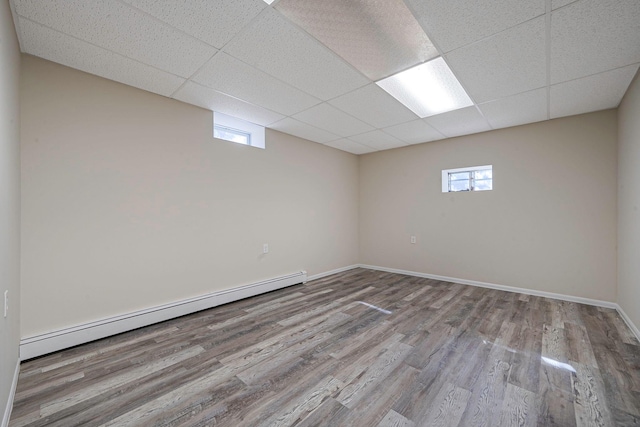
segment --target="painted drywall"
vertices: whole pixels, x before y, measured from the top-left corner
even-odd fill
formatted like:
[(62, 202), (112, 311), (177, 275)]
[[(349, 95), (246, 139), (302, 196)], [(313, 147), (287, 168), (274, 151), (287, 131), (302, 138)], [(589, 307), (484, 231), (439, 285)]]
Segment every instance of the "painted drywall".
[[(24, 56), (22, 72), (22, 338), (29, 336), (304, 270), (311, 275), (358, 263), (358, 161), (355, 155), (274, 131), (267, 131), (265, 151), (212, 138), (212, 112), (29, 56)], [(269, 254), (263, 255), (263, 243), (269, 243)]]
[(640, 330), (640, 166), (640, 73), (633, 81), (623, 99), (618, 112), (618, 133), (619, 141), (618, 164), (618, 303), (637, 328)]
[[(360, 156), (360, 259), (365, 264), (614, 302), (616, 298), (616, 145), (617, 131), (616, 110), (594, 113), (494, 131)], [(494, 190), (482, 192), (441, 193), (441, 170), (446, 169), (493, 164)], [(417, 236), (417, 244), (410, 244), (411, 235)]]
[[(8, 1), (1, 1), (0, 6), (0, 177), (0, 424), (5, 414), (5, 410), (9, 397), (19, 353), (20, 322), (20, 260), (20, 195), (19, 94), (20, 54)], [(4, 291), (8, 291), (9, 303), (7, 317), (4, 317)]]

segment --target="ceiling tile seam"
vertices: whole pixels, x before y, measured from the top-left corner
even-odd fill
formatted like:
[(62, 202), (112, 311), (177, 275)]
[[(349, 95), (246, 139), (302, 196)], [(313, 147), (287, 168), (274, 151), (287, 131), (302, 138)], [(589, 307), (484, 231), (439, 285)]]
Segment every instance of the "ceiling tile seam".
[(476, 40), (463, 46), (458, 47), (449, 51), (444, 54), (447, 55), (460, 49), (467, 48), (480, 43), (484, 42), (500, 35), (506, 32), (527, 24), (535, 20), (545, 17), (544, 13), (510, 27), (488, 36), (483, 37)]
[[(381, 131), (397, 139), (401, 139), (386, 131), (386, 129), (393, 127), (400, 126), (416, 121), (416, 119), (412, 120), (400, 123), (384, 127), (385, 128), (379, 128)], [(418, 118), (417, 120), (419, 120), (431, 129), (437, 133), (444, 138), (448, 138), (446, 136), (442, 134), (439, 130), (435, 129), (432, 125), (426, 122), (425, 119)], [(407, 143), (407, 144), (412, 145), (414, 144)], [(447, 113), (443, 113), (441, 114), (445, 114)], [(435, 116), (430, 116), (433, 117)]]
[[(300, 114), (318, 106), (323, 104), (327, 104), (331, 108), (333, 108), (355, 120), (361, 123), (374, 128), (375, 129), (380, 129), (354, 116), (349, 113), (342, 110), (330, 104), (326, 100), (320, 103), (300, 111), (287, 117), (300, 121), (306, 124), (310, 124), (293, 116)], [(350, 136), (359, 135), (359, 134), (348, 135)], [(367, 131), (366, 133), (371, 131)], [(321, 129), (324, 130), (326, 129)]]
[(640, 66), (640, 62), (634, 62), (627, 64), (605, 70), (591, 74), (558, 82), (549, 85), (551, 88), (560, 85), (571, 82), (588, 78), (618, 70), (624, 68), (634, 66)]
[[(235, 96), (228, 94), (218, 90), (212, 89), (213, 91), (234, 99), (242, 102), (249, 105), (266, 111), (272, 113), (282, 116), (284, 116), (284, 118), (280, 118), (263, 127), (268, 127), (288, 117), (290, 117), (260, 105), (255, 104), (244, 100)], [(195, 82), (191, 82), (194, 84), (200, 86), (207, 87)], [(244, 120), (251, 122), (251, 120), (243, 119)]]
[(437, 133), (444, 139), (448, 138), (447, 136), (443, 134), (440, 130), (436, 129), (435, 127), (428, 123), (423, 119), (420, 120), (424, 123)]
[(128, 8), (136, 11), (161, 24), (164, 26), (183, 34), (190, 38), (217, 50), (219, 50), (219, 48), (197, 37), (182, 30), (159, 18), (158, 18), (147, 12), (130, 4), (123, 0), (115, 0), (118, 2)]
[[(356, 118), (356, 117), (352, 116), (350, 113), (335, 105), (329, 103), (329, 105), (330, 105), (335, 108), (344, 113)], [(379, 127), (375, 124), (363, 120), (358, 118), (358, 120), (359, 120), (375, 128), (376, 129), (384, 129)], [(405, 106), (394, 98), (393, 97), (393, 101), (397, 104), (398, 104), (404, 108), (406, 108), (406, 106)], [(413, 111), (409, 110), (411, 113), (415, 115), (415, 118), (408, 121), (414, 121), (412, 120), (420, 119), (420, 117), (416, 115)], [(394, 125), (389, 125), (392, 126)]]
[(181, 79), (186, 80), (187, 78), (147, 63), (120, 53), (96, 44), (61, 31), (21, 15), (17, 14), (18, 17), (25, 20), (57, 33), (74, 39), (81, 42), (98, 48), (102, 50), (138, 63), (170, 75), (177, 77)]
[(521, 95), (527, 94), (538, 91), (542, 89), (546, 89), (547, 87), (546, 85), (535, 88), (527, 90), (522, 92), (519, 92), (511, 95), (482, 102), (482, 103), (478, 104), (479, 107), (485, 106), (492, 103), (507, 99)]
[[(375, 147), (370, 146), (366, 144), (355, 141), (350, 138), (352, 137), (347, 137), (343, 139), (346, 139), (350, 141), (350, 142), (361, 146), (367, 148), (371, 149), (375, 151), (382, 151), (387, 149), (383, 149), (382, 149)], [(393, 148), (388, 148), (388, 149), (392, 149)], [(354, 135), (352, 136), (356, 136), (358, 135)], [(398, 148), (400, 147), (395, 147)]]
[[(284, 120), (288, 118), (292, 120), (294, 120), (312, 128), (329, 134), (336, 137), (335, 139), (332, 139), (323, 143), (318, 142), (316, 141), (312, 141), (321, 144), (325, 144), (331, 142), (336, 141), (343, 138), (331, 132), (313, 125), (307, 123), (289, 116), (288, 116), (284, 119), (278, 120), (280, 121)], [(280, 132), (287, 133), (287, 132), (272, 128), (272, 129)], [(270, 125), (272, 125), (278, 122), (275, 122)]]
[(489, 99), (478, 104), (474, 103), (474, 105), (484, 105), (488, 103), (513, 97), (513, 96), (517, 96), (517, 95), (526, 93), (545, 88), (547, 87), (547, 86), (546, 82), (545, 84), (529, 89), (519, 92), (517, 92), (502, 96), (498, 98), (495, 98)]
[(550, 109), (551, 111), (551, 98), (550, 94), (551, 90), (551, 25), (552, 0), (545, 0), (545, 38), (546, 74), (546, 83), (547, 105), (547, 120), (551, 119)]
[(262, 15), (266, 13), (265, 11), (271, 7), (271, 5), (266, 5), (268, 6), (264, 8), (258, 13), (249, 21), (248, 21), (246, 25), (241, 28), (238, 32), (219, 48), (219, 50), (223, 51), (228, 55), (233, 56), (227, 52), (223, 50), (237, 38), (242, 36), (245, 33), (249, 31), (249, 29), (254, 22), (255, 21), (261, 18)]
[(278, 80), (279, 81), (290, 87), (300, 91), (320, 101), (314, 105), (318, 105), (328, 100), (321, 99), (296, 86), (294, 86), (284, 81), (278, 76), (246, 62), (230, 53), (226, 49), (235, 39), (239, 37), (245, 32), (249, 31), (249, 28), (254, 21), (260, 19), (262, 14), (267, 13), (266, 10), (271, 9), (285, 20), (296, 28), (308, 35), (315, 43), (320, 45), (324, 49), (328, 51), (332, 56), (337, 58), (366, 79), (369, 82), (352, 90), (339, 95), (330, 99), (333, 99), (361, 88), (373, 82), (350, 64), (344, 61), (344, 59), (338, 55), (301, 28), (292, 22), (285, 16), (275, 9), (272, 5), (269, 5), (258, 14), (230, 40), (219, 50), (223, 52), (236, 60)]
[[(331, 102), (337, 99), (342, 97), (353, 93), (364, 88), (365, 87), (370, 85), (374, 85), (378, 87), (375, 82), (376, 81), (372, 81), (365, 85), (348, 91), (322, 102), (325, 102), (345, 113), (350, 114), (338, 106), (331, 104)], [(389, 96), (387, 97), (398, 105), (405, 109), (416, 117), (410, 121), (421, 118), (394, 97), (390, 95), (386, 92), (383, 93)], [(377, 128), (376, 125), (371, 125), (370, 123), (366, 123)]]
[[(383, 150), (378, 149), (371, 147), (366, 146), (360, 143), (350, 140), (348, 140), (350, 143), (355, 144), (366, 149), (370, 149), (374, 151), (369, 151), (365, 153), (355, 153), (337, 148), (329, 146), (329, 148), (332, 148), (343, 151), (348, 152), (357, 156), (374, 152), (383, 151)], [(335, 141), (331, 141), (334, 142), (339, 141), (337, 140)], [(349, 139), (347, 138), (341, 138), (344, 139)], [(325, 145), (327, 144), (322, 144)]]
[[(499, 31), (483, 37), (477, 39), (471, 42), (457, 47), (446, 52), (438, 46), (436, 46), (438, 50), (443, 55), (449, 54), (457, 50), (465, 48), (473, 45), (487, 40), (525, 24), (537, 19), (545, 15), (545, 12), (540, 14)], [(427, 35), (434, 45), (437, 43), (432, 39), (427, 30), (422, 24), (418, 21)], [(411, 9), (413, 13), (413, 9)]]
[[(213, 58), (221, 52), (221, 50), (218, 50), (209, 58), (194, 71), (178, 88), (171, 93), (170, 97), (173, 98), (177, 93), (180, 90), (189, 82), (191, 82), (195, 84), (200, 84), (192, 80)], [(209, 87), (205, 85), (204, 85), (200, 85), (202, 86)]]
[(375, 129), (377, 130), (364, 132), (352, 135), (351, 136), (345, 138), (350, 140), (353, 142), (363, 145), (369, 148), (376, 148), (374, 147), (368, 146), (367, 144), (351, 140), (351, 139), (351, 138), (367, 134), (372, 132), (379, 131), (384, 133), (388, 135), (392, 138), (400, 142), (404, 146), (406, 146), (411, 145), (398, 138), (392, 135), (390, 135), (385, 132), (380, 128)]
[(582, 0), (573, 0), (568, 3), (554, 9), (552, 9), (552, 12), (555, 12), (565, 8), (567, 8)]
[(427, 25), (417, 18), (418, 14), (414, 7), (405, 0), (403, 2), (412, 15), (429, 39), (440, 55), (440, 56), (444, 56), (444, 52), (436, 41), (432, 37), (431, 32)]
[[(278, 77), (250, 64), (226, 51), (225, 48), (237, 38), (243, 36), (241, 35), (248, 31), (252, 23), (260, 18), (262, 14), (266, 13), (265, 11), (270, 8), (273, 9), (272, 5), (268, 5), (252, 19), (226, 43), (206, 62), (188, 78), (189, 81), (216, 90), (216, 89), (204, 84), (196, 82), (193, 79), (202, 69), (205, 66), (213, 59), (217, 53), (222, 52), (249, 67), (274, 79), (290, 88), (295, 89), (318, 101), (313, 106), (321, 104), (323, 100), (305, 91), (286, 82)], [(298, 112), (294, 114), (300, 113)]]
[(551, 84), (550, 83), (550, 88), (558, 85), (575, 81), (591, 77), (610, 72), (631, 66), (640, 65), (640, 62), (633, 62), (628, 64), (627, 64), (608, 69), (598, 72), (571, 79), (565, 80)]
[(491, 130), (495, 130), (495, 129), (491, 124), (484, 114), (482, 110), (480, 109), (478, 104), (476, 103), (474, 103), (474, 107)]
[[(323, 103), (326, 103), (342, 112), (351, 116), (377, 129), (383, 129), (378, 127), (374, 124), (364, 121), (352, 115), (348, 112), (337, 106), (332, 104), (331, 102), (337, 99), (342, 97), (353, 93), (364, 88), (369, 85), (375, 85), (375, 82), (371, 82), (367, 84), (348, 91), (336, 96), (323, 101), (312, 95), (300, 89), (294, 87), (286, 83), (290, 87), (299, 90), (312, 97), (319, 100), (319, 102), (305, 109), (295, 113), (288, 117), (295, 118), (292, 116), (306, 111)], [(395, 98), (391, 96), (389, 98), (398, 105), (405, 109), (415, 116), (415, 118), (404, 123), (406, 123), (421, 118), (418, 116)], [(273, 75), (264, 72), (258, 68), (254, 67), (253, 68), (271, 76)], [(247, 65), (251, 66), (250, 64), (246, 64), (245, 62), (237, 59)], [(224, 53), (233, 57), (233, 56), (226, 52)]]
[(289, 19), (283, 14), (274, 7), (271, 8), (291, 25), (308, 36), (315, 43), (335, 58), (336, 58), (340, 61), (345, 65), (363, 77), (368, 83), (359, 87), (363, 87), (374, 81), (365, 75), (359, 70), (316, 38), (301, 27)]
[[(234, 56), (227, 52), (221, 49), (210, 58), (195, 72), (188, 78), (188, 80), (200, 85), (214, 90), (219, 91), (219, 90), (208, 85), (203, 83), (197, 82), (193, 80), (202, 69), (219, 53), (223, 53), (227, 55), (258, 72), (276, 80), (280, 83), (290, 88), (303, 93), (308, 96), (316, 100), (317, 103), (308, 108), (311, 108), (320, 104), (324, 101), (309, 93), (286, 82), (275, 76)], [(305, 110), (300, 111), (293, 114), (297, 114)]]

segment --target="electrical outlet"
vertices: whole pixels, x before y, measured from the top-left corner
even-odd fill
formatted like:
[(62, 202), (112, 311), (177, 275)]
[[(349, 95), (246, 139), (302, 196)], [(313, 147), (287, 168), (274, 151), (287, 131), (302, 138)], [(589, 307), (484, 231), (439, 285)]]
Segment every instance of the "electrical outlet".
[(5, 290), (4, 295), (4, 315), (5, 319), (7, 317), (8, 309), (8, 290)]
[(266, 244), (263, 244), (263, 254), (267, 254), (269, 252), (269, 248), (268, 244), (264, 243)]
[(411, 244), (416, 244), (416, 236), (411, 236), (410, 241)]

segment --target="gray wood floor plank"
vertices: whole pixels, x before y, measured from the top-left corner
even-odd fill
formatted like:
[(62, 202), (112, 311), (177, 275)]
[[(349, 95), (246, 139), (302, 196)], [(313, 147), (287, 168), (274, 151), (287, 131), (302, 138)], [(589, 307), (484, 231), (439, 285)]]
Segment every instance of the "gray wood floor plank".
[(640, 344), (614, 310), (379, 271), (355, 269), (83, 345), (22, 363), (10, 427), (187, 426), (417, 426), (421, 425), (464, 426), (640, 426)]

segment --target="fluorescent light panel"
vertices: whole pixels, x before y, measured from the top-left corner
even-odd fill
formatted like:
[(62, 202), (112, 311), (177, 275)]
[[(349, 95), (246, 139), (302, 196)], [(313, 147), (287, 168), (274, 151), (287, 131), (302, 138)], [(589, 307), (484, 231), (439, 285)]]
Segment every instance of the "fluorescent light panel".
[(376, 82), (376, 84), (386, 91), (416, 114), (422, 118), (474, 105), (472, 101), (441, 56), (432, 60)]

